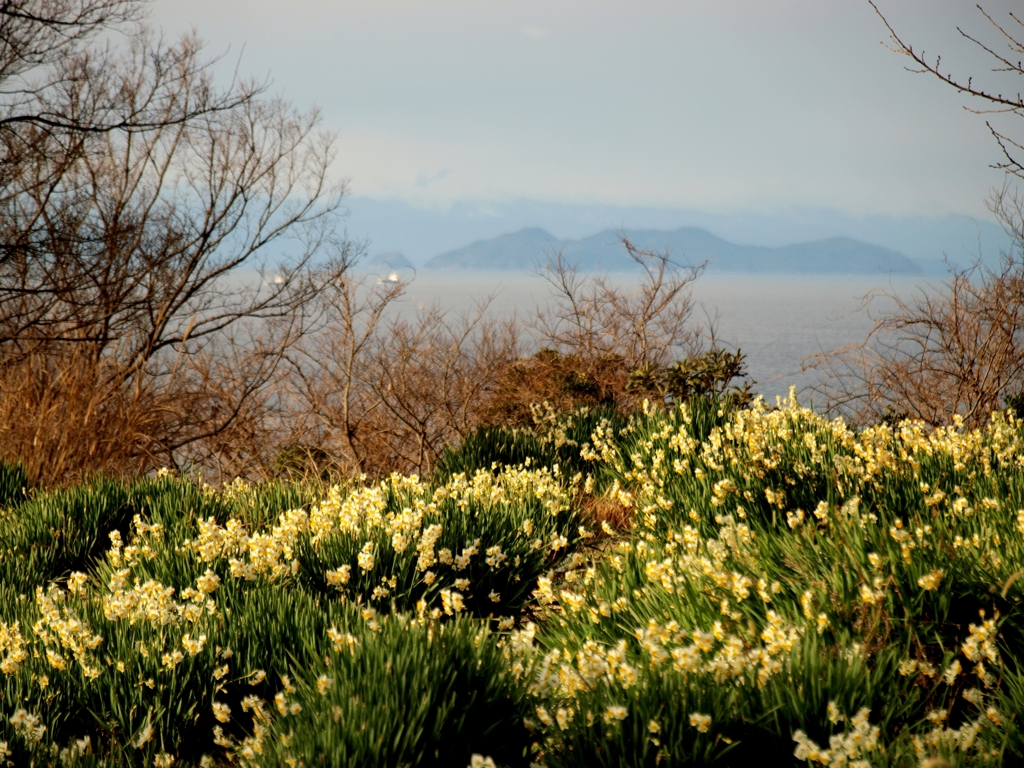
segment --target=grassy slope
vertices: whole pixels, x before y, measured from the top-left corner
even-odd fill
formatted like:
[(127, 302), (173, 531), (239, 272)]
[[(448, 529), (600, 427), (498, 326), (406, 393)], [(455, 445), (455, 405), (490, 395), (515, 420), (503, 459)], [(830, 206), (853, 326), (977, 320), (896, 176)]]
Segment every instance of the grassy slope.
[[(1000, 416), (981, 432), (904, 425), (855, 432), (794, 405), (723, 413), (713, 402), (669, 412), (639, 413), (624, 430), (589, 416), (550, 422), (534, 437), (483, 436), (449, 457), (436, 483), (395, 477), (375, 486), (323, 490), (294, 485), (232, 486), (219, 492), (170, 478), (93, 485), (9, 502), (0, 535), (0, 737), (14, 764), (151, 765), (174, 764), (467, 765), (474, 752), (492, 756), (499, 765), (598, 766), (790, 764), (908, 766), (940, 753), (954, 764), (1011, 764), (1024, 758), (1016, 714), (1024, 710), (1024, 578), (1024, 456), (1021, 426)], [(457, 471), (509, 456), (581, 471), (487, 470), (468, 481)], [(585, 509), (613, 519), (632, 514), (632, 531), (602, 530)]]

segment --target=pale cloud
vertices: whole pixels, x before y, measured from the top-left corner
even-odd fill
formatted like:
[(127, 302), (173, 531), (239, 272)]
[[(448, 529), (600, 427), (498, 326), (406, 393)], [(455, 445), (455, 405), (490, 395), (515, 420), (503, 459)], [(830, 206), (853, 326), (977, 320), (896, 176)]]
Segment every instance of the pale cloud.
[(433, 184), (443, 180), (450, 175), (450, 169), (443, 169), (432, 174), (428, 174), (426, 171), (418, 173), (415, 184), (417, 189), (425, 190)]
[(551, 34), (551, 30), (543, 27), (531, 26), (523, 26), (521, 29), (522, 34), (527, 37), (537, 39), (549, 37)]

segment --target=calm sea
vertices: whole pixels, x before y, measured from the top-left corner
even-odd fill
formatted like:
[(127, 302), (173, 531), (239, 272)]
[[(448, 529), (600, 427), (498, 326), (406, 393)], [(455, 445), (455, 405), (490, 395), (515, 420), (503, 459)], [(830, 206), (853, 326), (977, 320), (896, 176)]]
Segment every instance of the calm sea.
[[(693, 284), (694, 318), (698, 322), (717, 317), (717, 337), (724, 346), (741, 349), (747, 356), (748, 373), (758, 384), (753, 388), (771, 401), (778, 395), (785, 395), (792, 384), (807, 397), (820, 374), (802, 369), (802, 363), (808, 356), (864, 340), (873, 323), (863, 307), (863, 298), (873, 291), (884, 290), (908, 297), (928, 284), (921, 278), (899, 277), (756, 275), (704, 274)], [(410, 311), (436, 303), (454, 313), (472, 309), (475, 302), (492, 295), (491, 311), (498, 313), (516, 312), (521, 317), (529, 315), (537, 306), (550, 301), (550, 286), (541, 278), (531, 275), (500, 273), (453, 274), (421, 272), (410, 284), (402, 306)], [(871, 305), (874, 315), (886, 308), (883, 299)], [(629, 276), (623, 276), (623, 284), (628, 286)]]

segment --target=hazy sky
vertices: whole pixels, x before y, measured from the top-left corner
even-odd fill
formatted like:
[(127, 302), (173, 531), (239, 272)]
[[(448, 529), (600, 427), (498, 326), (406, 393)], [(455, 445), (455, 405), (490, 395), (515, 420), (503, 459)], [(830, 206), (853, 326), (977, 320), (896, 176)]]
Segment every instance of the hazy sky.
[[(804, 206), (831, 208), (850, 214), (984, 214), (983, 201), (1003, 176), (988, 166), (999, 158), (983, 117), (964, 111), (965, 99), (933, 78), (904, 71), (906, 61), (881, 45), (888, 34), (866, 0), (626, 0), (153, 0), (153, 21), (172, 35), (195, 26), (215, 53), (224, 53), (246, 73), (271, 75), (274, 90), (299, 105), (320, 105), (326, 126), (338, 134), (336, 174), (350, 179), (352, 194), (440, 206), (456, 200), (506, 200), (517, 198), (578, 203), (769, 211)], [(941, 55), (954, 71), (983, 76), (989, 63), (956, 34), (957, 26), (991, 39), (986, 22), (970, 2), (939, 0), (877, 0), (905, 38)], [(1003, 0), (985, 5), (1000, 20), (1015, 3)]]

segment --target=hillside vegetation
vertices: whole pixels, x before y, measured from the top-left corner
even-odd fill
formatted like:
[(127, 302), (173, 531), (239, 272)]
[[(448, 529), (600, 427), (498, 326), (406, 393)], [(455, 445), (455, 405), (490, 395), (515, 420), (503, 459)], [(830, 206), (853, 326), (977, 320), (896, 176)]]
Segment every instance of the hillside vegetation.
[(543, 418), (530, 430), (492, 430), (445, 453), (435, 478), (393, 476), (377, 482), (228, 484), (217, 491), (196, 478), (157, 477), (127, 482), (101, 480), (47, 493), (23, 487), (10, 467), (0, 531), (0, 747), (9, 765), (142, 765), (521, 766), (785, 765), (911, 766), (941, 755), (952, 765), (1002, 765), (1023, 759), (1024, 660), (1024, 429), (1012, 413), (996, 413), (983, 429), (911, 423), (855, 429), (788, 401), (736, 409), (725, 400), (698, 397), (671, 410), (644, 405), (626, 421), (586, 410)]

